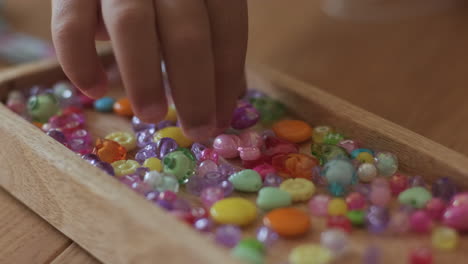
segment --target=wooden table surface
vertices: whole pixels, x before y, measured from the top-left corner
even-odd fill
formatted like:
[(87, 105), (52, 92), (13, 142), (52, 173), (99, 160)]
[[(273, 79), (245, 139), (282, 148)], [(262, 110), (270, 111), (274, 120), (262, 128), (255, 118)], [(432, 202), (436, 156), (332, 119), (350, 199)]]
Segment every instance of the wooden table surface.
[[(344, 98), (355, 104), (463, 153), (468, 155), (468, 140), (465, 136), (468, 132), (468, 108), (465, 102), (468, 97), (467, 81), (468, 71), (468, 8), (461, 8), (439, 14), (393, 22), (359, 22), (345, 21), (329, 18), (320, 11), (318, 1), (300, 0), (291, 1), (271, 0), (267, 4), (262, 0), (250, 0), (251, 25), (249, 53), (249, 60), (268, 64)], [(0, 263), (100, 263), (66, 237), (0, 188)], [(19, 30), (50, 40), (49, 27), (50, 6), (48, 1), (18, 0), (6, 0), (7, 18)], [(0, 67), (8, 66), (0, 62)]]

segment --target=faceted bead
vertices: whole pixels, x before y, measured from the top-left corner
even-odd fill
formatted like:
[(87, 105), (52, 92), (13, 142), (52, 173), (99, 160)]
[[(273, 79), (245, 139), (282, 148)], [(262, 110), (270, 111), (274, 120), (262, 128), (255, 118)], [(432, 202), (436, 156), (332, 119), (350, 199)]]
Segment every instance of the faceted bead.
[[(165, 156), (173, 152), (178, 149), (179, 149), (179, 146), (175, 140), (170, 138), (163, 138), (156, 142), (156, 149), (155, 149), (157, 157), (162, 160)], [(188, 151), (183, 152), (186, 153), (184, 154), (190, 153), (189, 158), (194, 161), (193, 153), (192, 155), (190, 152), (186, 149), (183, 149)]]
[(451, 228), (447, 227), (438, 227), (433, 230), (432, 235), (432, 243), (433, 247), (434, 247), (441, 250), (453, 250), (456, 248), (459, 239), (457, 231)]
[(210, 148), (205, 148), (201, 153), (201, 155), (199, 159), (197, 160), (201, 161), (210, 160), (218, 164), (219, 160), (219, 155), (214, 149)]
[(432, 221), (430, 217), (427, 213), (427, 212), (423, 210), (421, 210), (414, 212), (410, 217), (410, 226), (412, 231), (419, 233), (425, 233), (429, 232), (432, 227)]
[(226, 225), (218, 227), (215, 233), (215, 241), (219, 244), (223, 246), (231, 248), (235, 246), (240, 240), (242, 236), (242, 231), (238, 227), (231, 225)]
[(369, 231), (373, 233), (381, 233), (386, 230), (386, 229), (388, 225), (390, 216), (389, 213), (388, 209), (381, 207), (373, 205), (368, 208), (366, 218), (367, 226)]
[(137, 132), (151, 128), (155, 128), (155, 124), (144, 123), (144, 122), (140, 120), (137, 116), (133, 116), (131, 121), (134, 132)]
[(135, 136), (131, 133), (125, 132), (115, 132), (108, 134), (105, 138), (105, 139), (110, 140), (112, 140), (118, 143), (122, 146), (128, 151), (131, 151), (136, 148), (136, 140)]
[(194, 173), (196, 165), (195, 161), (181, 150), (177, 150), (166, 155), (163, 160), (163, 172), (173, 175), (178, 179), (179, 183), (186, 183), (187, 181)]
[(324, 264), (331, 263), (333, 257), (332, 252), (328, 249), (319, 245), (313, 244), (303, 244), (295, 247), (290, 253), (288, 259), (290, 264)]
[(124, 97), (116, 101), (113, 107), (114, 112), (119, 115), (127, 117), (131, 117), (134, 115), (132, 107), (130, 102), (128, 98)]
[(294, 179), (288, 179), (282, 182), (280, 186), (280, 189), (290, 194), (294, 202), (306, 201), (310, 199), (315, 192), (316, 188), (312, 181), (305, 179), (301, 178), (298, 178)]
[(196, 142), (192, 144), (191, 149), (191, 150), (194, 155), (196, 159), (196, 160), (200, 161), (202, 154), (203, 150), (207, 149), (206, 148), (203, 144)]
[(94, 150), (93, 149), (89, 141), (84, 140), (86, 139), (74, 138), (73, 140), (73, 138), (69, 140), (68, 145), (69, 149), (76, 153), (83, 155), (86, 154), (90, 153)]
[(126, 149), (116, 142), (111, 140), (107, 140), (97, 139), (95, 147), (92, 153), (97, 155), (100, 159), (101, 160), (110, 163), (115, 162), (113, 161), (123, 160), (127, 157), (127, 153)]
[(264, 179), (263, 186), (268, 187), (268, 186), (273, 187), (279, 187), (282, 182), (283, 182), (283, 178), (279, 176), (275, 173), (270, 173), (266, 175)]
[(217, 186), (229, 178), (217, 171), (212, 171), (207, 173), (203, 176), (203, 178), (204, 180), (207, 186), (207, 187), (212, 186)]
[(327, 227), (330, 228), (337, 229), (341, 229), (349, 233), (350, 232), (352, 231), (352, 225), (350, 220), (345, 216), (339, 215), (341, 216), (329, 216), (327, 219)]
[(222, 181), (219, 185), (223, 190), (224, 196), (227, 197), (231, 195), (234, 190), (234, 186), (233, 185), (230, 181), (226, 180), (224, 181)]
[(62, 144), (63, 145), (67, 145), (68, 143), (68, 141), (65, 136), (64, 133), (59, 130), (55, 129), (54, 129), (47, 131), (47, 135), (51, 137), (55, 140)]
[(206, 209), (202, 207), (193, 207), (192, 209), (191, 207), (191, 212), (192, 216), (196, 219), (207, 218), (209, 216), (208, 213), (207, 209)]
[(320, 242), (322, 246), (329, 249), (335, 256), (339, 256), (346, 252), (348, 248), (349, 244), (349, 239), (347, 234), (341, 230), (339, 229), (328, 229), (330, 230), (323, 231), (320, 236)]
[(277, 155), (273, 157), (272, 162), (273, 167), (276, 169), (279, 175), (285, 178), (303, 178), (307, 179), (312, 180), (312, 170), (319, 165), (318, 160), (310, 156), (304, 154), (298, 153), (291, 153), (287, 154)]
[(457, 190), (456, 186), (449, 178), (445, 177), (444, 178), (440, 178), (436, 180), (432, 186), (432, 193), (434, 197), (437, 197), (449, 202), (457, 192)]
[(128, 175), (133, 173), (137, 170), (136, 169), (140, 167), (140, 165), (137, 161), (133, 160), (119, 160), (117, 161), (116, 161), (111, 164), (114, 169), (116, 176), (119, 177), (126, 175)]
[(366, 197), (360, 193), (357, 192), (353, 192), (346, 196), (346, 202), (349, 210), (358, 210), (363, 209), (366, 207), (367, 203)]
[(136, 135), (136, 143), (137, 147), (142, 148), (149, 144), (153, 142), (154, 133), (156, 132), (155, 128), (146, 128), (148, 129), (143, 129), (137, 132)]
[(222, 188), (220, 187), (208, 187), (204, 189), (203, 189), (201, 193), (201, 199), (202, 203), (206, 208), (210, 208), (213, 204), (220, 200), (224, 198), (224, 193)]
[(218, 170), (218, 166), (214, 161), (208, 160), (204, 160), (206, 161), (201, 162), (197, 169), (197, 174), (201, 176), (203, 176), (207, 174), (209, 172), (217, 172)]
[(324, 140), (326, 135), (333, 132), (333, 130), (331, 127), (327, 126), (318, 126), (314, 127), (312, 135), (313, 142), (319, 144), (323, 144)]
[(57, 114), (59, 110), (58, 102), (54, 95), (46, 93), (42, 94), (36, 95), (30, 97), (27, 104), (28, 113), (32, 118), (35, 121), (46, 123), (50, 117)]
[(247, 161), (255, 160), (259, 159), (261, 156), (261, 152), (259, 148), (255, 147), (239, 147), (238, 150), (240, 157), (243, 160), (249, 160)]
[(267, 247), (271, 246), (273, 244), (279, 239), (279, 235), (276, 232), (269, 228), (265, 226), (262, 226), (257, 230), (256, 235), (257, 240), (262, 243)]
[(176, 193), (169, 190), (165, 190), (165, 191), (160, 192), (158, 199), (159, 200), (163, 200), (173, 203), (171, 202), (175, 202), (177, 199), (178, 198)]
[(396, 156), (389, 152), (380, 152), (375, 155), (375, 164), (378, 170), (380, 176), (391, 176), (397, 171), (398, 167), (398, 161), (396, 157)]
[(446, 204), (445, 203), (442, 199), (438, 198), (433, 198), (427, 202), (426, 207), (425, 206), (426, 211), (433, 220), (439, 220), (441, 219), (446, 208)]
[(208, 187), (203, 178), (204, 177), (202, 177), (198, 175), (193, 175), (195, 176), (190, 177), (187, 183), (186, 184), (186, 191), (191, 194), (197, 196), (199, 196), (204, 188)]
[(318, 159), (319, 159), (321, 166), (331, 160), (340, 158), (343, 159), (348, 158), (348, 155), (345, 150), (340, 147), (335, 145), (321, 144), (316, 143), (311, 145), (311, 154)]
[(91, 133), (88, 131), (84, 129), (79, 129), (77, 130), (76, 130), (70, 134), (69, 135), (69, 140), (71, 140), (78, 139), (83, 141), (83, 144), (87, 145), (85, 146), (90, 146), (92, 142), (92, 140)]
[(185, 136), (181, 128), (179, 127), (166, 127), (162, 129), (157, 131), (154, 135), (154, 141), (157, 142), (163, 138), (170, 138), (176, 141), (177, 145), (181, 147), (186, 148), (190, 147), (192, 145), (193, 141)]
[(418, 249), (414, 249), (410, 252), (409, 259), (409, 264), (432, 264), (433, 262), (433, 258), (431, 250), (426, 248), (416, 248)]
[(372, 182), (371, 187), (371, 191), (369, 195), (369, 199), (372, 204), (379, 206), (384, 207), (388, 205), (391, 199), (391, 192), (389, 187), (388, 182), (383, 179), (376, 179)]
[(238, 136), (234, 135), (223, 134), (218, 136), (214, 139), (213, 145), (213, 149), (221, 156), (225, 158), (234, 158), (238, 156), (239, 154), (238, 149), (240, 145), (240, 139)]
[(176, 178), (170, 175), (169, 175), (155, 171), (151, 171), (147, 173), (146, 173), (144, 177), (144, 182), (151, 186), (152, 188), (157, 190), (161, 192), (168, 190), (173, 191), (171, 192), (177, 193), (179, 189), (179, 184)]
[(156, 124), (155, 128), (157, 129), (155, 130), (160, 130), (165, 128), (167, 127), (171, 127), (176, 126), (176, 123), (172, 121), (168, 120), (164, 120), (160, 121), (160, 122)]
[(296, 153), (299, 151), (298, 146), (294, 144), (284, 140), (278, 138), (273, 136), (269, 136), (265, 138), (265, 149), (264, 153), (267, 157), (271, 158), (278, 154), (281, 154)]
[(358, 143), (354, 140), (350, 139), (346, 139), (341, 141), (337, 144), (338, 146), (344, 149), (349, 153), (350, 153), (354, 150), (359, 148), (359, 147)]
[(260, 118), (260, 114), (258, 110), (248, 103), (242, 102), (243, 103), (239, 103), (237, 108), (235, 109), (233, 114), (231, 123), (231, 127), (235, 129), (245, 129), (255, 125), (258, 121)]
[(406, 190), (409, 186), (409, 181), (407, 176), (403, 174), (397, 173), (395, 174), (394, 174), (390, 180), (390, 188), (393, 195), (399, 195), (402, 191)]
[(213, 221), (209, 218), (201, 218), (197, 220), (196, 220), (194, 224), (195, 229), (202, 232), (208, 232), (212, 231), (215, 225)]
[(159, 194), (161, 194), (157, 191), (151, 191), (145, 194), (145, 196), (146, 200), (153, 201), (153, 202), (157, 202), (159, 198)]
[(315, 195), (309, 202), (308, 206), (311, 213), (316, 216), (326, 216), (328, 213), (328, 206), (330, 199), (330, 197), (326, 195), (320, 194), (319, 195)]
[(255, 147), (259, 148), (263, 146), (264, 143), (263, 140), (262, 136), (257, 132), (253, 130), (248, 130), (243, 132), (239, 135), (240, 141), (240, 146), (245, 147)]
[(98, 156), (94, 154), (84, 154), (86, 155), (82, 155), (82, 159), (90, 163), (91, 164), (93, 164), (99, 161), (100, 161)]
[(278, 138), (294, 143), (301, 143), (310, 139), (312, 135), (312, 128), (306, 122), (299, 120), (283, 120), (275, 123), (272, 128)]
[(50, 128), (60, 129), (60, 130), (66, 134), (70, 134), (76, 130), (81, 129), (84, 127), (85, 121), (83, 114), (69, 113), (71, 114), (65, 114), (52, 116), (49, 120), (49, 124)]

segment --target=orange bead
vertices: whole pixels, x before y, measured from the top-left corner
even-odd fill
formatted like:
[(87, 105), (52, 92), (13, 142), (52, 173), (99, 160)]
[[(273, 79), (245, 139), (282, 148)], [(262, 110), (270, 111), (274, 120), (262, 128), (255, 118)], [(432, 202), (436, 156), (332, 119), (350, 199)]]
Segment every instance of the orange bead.
[(115, 113), (116, 113), (119, 115), (129, 117), (133, 116), (133, 112), (132, 107), (128, 98), (124, 97), (115, 102), (115, 103), (113, 107)]
[(43, 123), (37, 122), (32, 122), (34, 126), (38, 127), (38, 128), (42, 129), (43, 125)]
[(300, 143), (311, 139), (312, 135), (312, 128), (306, 122), (298, 120), (282, 120), (274, 124), (272, 128), (275, 133), (277, 137), (295, 143)]
[(309, 215), (300, 210), (293, 208), (279, 208), (281, 209), (276, 209), (268, 213), (263, 219), (263, 223), (268, 227), (277, 232), (280, 236), (290, 237), (297, 236), (305, 234), (309, 230), (311, 225)]
[(273, 157), (272, 162), (273, 167), (276, 169), (279, 175), (285, 178), (303, 178), (307, 179), (312, 180), (313, 174), (313, 169), (319, 165), (319, 163), (317, 159), (311, 156), (299, 153), (292, 153), (288, 154), (280, 154)]
[(119, 160), (125, 160), (127, 155), (127, 152), (125, 148), (116, 142), (111, 140), (101, 139), (97, 139), (95, 148), (93, 150), (93, 154), (96, 154), (100, 159), (100, 160), (105, 162), (112, 163)]

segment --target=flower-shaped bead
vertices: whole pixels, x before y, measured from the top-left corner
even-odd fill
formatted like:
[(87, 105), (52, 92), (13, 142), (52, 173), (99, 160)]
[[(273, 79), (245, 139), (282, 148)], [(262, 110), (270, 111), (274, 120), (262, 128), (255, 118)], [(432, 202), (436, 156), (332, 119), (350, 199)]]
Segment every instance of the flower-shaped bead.
[(311, 198), (315, 191), (315, 185), (311, 181), (301, 178), (297, 178), (293, 179), (288, 179), (282, 182), (279, 188), (287, 192), (291, 195), (292, 199), (294, 202), (305, 201), (309, 200)]
[(126, 175), (128, 175), (133, 173), (137, 170), (136, 169), (140, 167), (140, 165), (137, 161), (133, 160), (118, 160), (120, 161), (116, 161), (111, 164), (114, 169), (115, 173), (116, 176), (119, 177)]
[(109, 134), (104, 138), (106, 139), (114, 141), (118, 143), (122, 146), (128, 151), (131, 151), (136, 148), (136, 138), (133, 133), (125, 132), (114, 132)]

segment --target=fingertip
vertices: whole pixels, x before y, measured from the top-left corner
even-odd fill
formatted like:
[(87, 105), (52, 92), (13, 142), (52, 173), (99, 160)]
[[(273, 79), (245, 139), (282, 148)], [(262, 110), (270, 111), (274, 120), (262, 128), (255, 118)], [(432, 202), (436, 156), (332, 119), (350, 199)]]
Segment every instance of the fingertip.
[(95, 99), (97, 99), (103, 97), (107, 93), (109, 89), (109, 85), (107, 76), (102, 72), (99, 77), (96, 78), (96, 81), (91, 82), (87, 81), (85, 82), (75, 81), (74, 83), (72, 79), (72, 81), (77, 88), (83, 93), (89, 97)]
[(204, 141), (215, 135), (216, 131), (216, 127), (213, 125), (200, 125), (198, 126), (192, 126), (184, 128), (183, 129), (185, 135), (191, 139), (198, 142), (203, 141)]
[(134, 108), (135, 115), (141, 120), (146, 123), (153, 123), (153, 124), (157, 123), (161, 121), (166, 117), (168, 110), (167, 103), (163, 102), (157, 103), (154, 102), (146, 105), (139, 104), (141, 105), (136, 104), (133, 108)]

